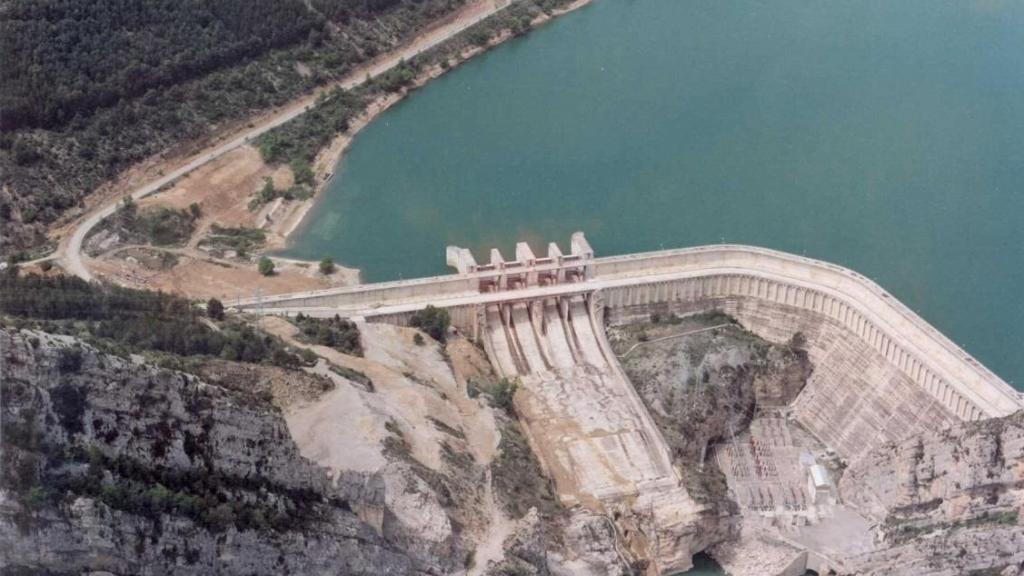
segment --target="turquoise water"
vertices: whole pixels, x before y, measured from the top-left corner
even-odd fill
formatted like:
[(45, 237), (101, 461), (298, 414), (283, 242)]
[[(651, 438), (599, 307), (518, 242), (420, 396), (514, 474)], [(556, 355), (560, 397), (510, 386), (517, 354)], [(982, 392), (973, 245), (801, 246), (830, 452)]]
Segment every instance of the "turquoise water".
[(1024, 386), (1024, 297), (1024, 68), (1024, 3), (1011, 1), (875, 0), (819, 2), (810, 0), (597, 0), (594, 4), (474, 60), (425, 87), (360, 133), (330, 188), (296, 238), (289, 255), (316, 259), (328, 254), (363, 271), (367, 281), (443, 273), (446, 244), (473, 247), (481, 261), (491, 246), (511, 257), (515, 240), (529, 239), (539, 251), (549, 239), (566, 246), (570, 232), (583, 229), (597, 252), (604, 255), (726, 241), (762, 245), (842, 263), (876, 280), (1008, 380)]

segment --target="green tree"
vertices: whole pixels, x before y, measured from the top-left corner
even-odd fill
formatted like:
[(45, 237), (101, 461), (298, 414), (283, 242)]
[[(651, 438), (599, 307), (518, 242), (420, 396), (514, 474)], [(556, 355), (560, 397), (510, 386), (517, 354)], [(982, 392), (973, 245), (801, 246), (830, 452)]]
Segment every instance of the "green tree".
[(129, 195), (124, 197), (117, 210), (116, 215), (118, 221), (122, 226), (129, 227), (135, 221), (137, 214), (137, 206), (132, 197)]
[(210, 318), (221, 320), (224, 318), (224, 307), (221, 301), (216, 298), (210, 298), (207, 304), (207, 312)]
[(495, 387), (492, 394), (493, 404), (496, 407), (511, 412), (513, 408), (513, 402), (514, 396), (519, 386), (519, 382), (518, 378), (514, 380), (506, 378), (502, 378)]
[(14, 162), (19, 165), (24, 166), (32, 164), (39, 160), (41, 156), (33, 146), (23, 138), (19, 138), (14, 142), (13, 151)]
[(231, 526), (235, 523), (235, 515), (231, 506), (227, 503), (223, 503), (206, 512), (206, 521), (216, 530), (224, 530)]
[(270, 276), (274, 274), (275, 268), (275, 263), (268, 257), (264, 256), (259, 259), (258, 265), (258, 269), (261, 274), (265, 276)]
[(427, 305), (425, 308), (414, 313), (410, 321), (411, 325), (422, 330), (440, 342), (444, 342), (450, 325), (450, 316), (447, 310), (442, 308), (438, 308), (432, 305)]
[(295, 156), (290, 162), (290, 167), (293, 173), (295, 184), (306, 184), (312, 186), (315, 179), (314, 173), (309, 161), (305, 158), (301, 156)]
[(319, 269), (322, 275), (329, 275), (334, 273), (336, 269), (335, 263), (332, 258), (328, 256), (322, 259), (319, 264)]
[(277, 193), (271, 178), (267, 177), (264, 180), (264, 185), (260, 191), (258, 197), (259, 203), (264, 204), (270, 202), (276, 197)]
[(189, 209), (190, 214), (193, 219), (197, 219), (201, 217), (202, 211), (200, 205), (194, 202), (190, 204)]

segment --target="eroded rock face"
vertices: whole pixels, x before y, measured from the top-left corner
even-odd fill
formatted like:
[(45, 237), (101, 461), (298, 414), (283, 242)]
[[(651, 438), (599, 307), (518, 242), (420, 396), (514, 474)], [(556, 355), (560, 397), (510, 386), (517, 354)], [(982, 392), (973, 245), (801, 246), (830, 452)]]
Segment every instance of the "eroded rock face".
[[(3, 354), (3, 413), (4, 435), (3, 490), (0, 494), (0, 568), (69, 572), (104, 570), (121, 574), (328, 574), (446, 574), (462, 565), (464, 555), (452, 547), (451, 530), (421, 530), (414, 520), (433, 523), (448, 521), (423, 492), (419, 500), (411, 495), (415, 486), (394, 487), (397, 493), (410, 495), (389, 508), (386, 483), (378, 476), (341, 473), (333, 483), (324, 470), (299, 455), (278, 408), (269, 402), (265, 388), (247, 391), (241, 383), (233, 389), (211, 385), (190, 374), (158, 368), (146, 362), (104, 354), (74, 339), (34, 332), (0, 329), (0, 348)], [(394, 526), (415, 525), (392, 538), (387, 523)]]
[(1024, 503), (1024, 411), (1008, 417), (958, 425), (945, 430), (918, 435), (904, 442), (878, 447), (850, 466), (839, 484), (842, 497), (879, 522), (883, 538), (879, 551), (857, 560), (858, 569), (868, 574), (963, 574), (968, 573), (1017, 574), (1024, 565), (1024, 528), (1021, 524), (1020, 512)]
[(799, 394), (811, 370), (810, 362), (799, 347), (772, 344), (745, 330), (724, 316), (697, 316), (680, 319), (676, 325), (645, 323), (631, 325), (627, 330), (613, 328), (609, 336), (617, 349), (628, 350), (639, 332), (647, 339), (621, 360), (622, 366), (645, 402), (679, 461), (693, 463), (702, 461), (710, 443), (744, 430), (753, 414), (755, 405), (783, 406), (789, 403)]
[(673, 453), (673, 459), (690, 494), (706, 507), (699, 517), (687, 519), (675, 532), (691, 540), (691, 553), (736, 537), (739, 527), (739, 510), (727, 493), (725, 477), (707, 455), (710, 444), (745, 431), (757, 406), (785, 406), (799, 394), (811, 370), (810, 363), (797, 342), (786, 345), (772, 344), (745, 330), (728, 317), (720, 314), (707, 314), (681, 318), (662, 315), (654, 320), (610, 328), (609, 338), (619, 355), (622, 366), (643, 400)]

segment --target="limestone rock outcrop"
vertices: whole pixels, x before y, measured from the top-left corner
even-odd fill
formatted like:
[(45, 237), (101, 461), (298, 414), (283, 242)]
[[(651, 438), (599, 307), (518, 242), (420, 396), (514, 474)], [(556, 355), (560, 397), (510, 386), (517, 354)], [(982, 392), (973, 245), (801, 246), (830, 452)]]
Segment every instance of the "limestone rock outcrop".
[(1024, 567), (1024, 528), (1020, 516), (1024, 501), (1024, 411), (1007, 417), (961, 424), (936, 432), (924, 433), (900, 443), (880, 446), (849, 466), (839, 485), (843, 498), (879, 523), (880, 537), (879, 550), (854, 561), (858, 571), (868, 574), (930, 574), (947, 575), (973, 573), (1016, 574)]
[[(669, 332), (693, 331), (692, 335), (658, 341), (658, 324), (645, 324), (644, 338), (649, 338), (621, 360), (624, 369), (655, 419), (678, 460), (690, 463), (702, 462), (710, 443), (743, 431), (752, 417), (755, 405), (779, 406), (788, 404), (800, 393), (811, 371), (811, 364), (799, 346), (772, 344), (747, 331), (724, 316), (699, 315), (681, 320), (687, 323)], [(617, 347), (624, 348), (632, 341), (625, 332), (613, 330), (610, 338), (618, 341)]]
[(387, 476), (344, 472), (331, 479), (324, 470), (299, 454), (279, 409), (268, 401), (267, 389), (236, 381), (234, 389), (210, 384), (192, 374), (160, 368), (140, 358), (106, 354), (76, 339), (39, 332), (1, 329), (4, 442), (3, 483), (0, 493), (0, 569), (65, 573), (102, 570), (120, 574), (339, 574), (447, 574), (463, 565), (466, 555), (431, 487), (425, 487), (399, 462), (393, 478), (406, 473), (410, 485), (391, 487)]
[(700, 550), (734, 537), (739, 527), (739, 510), (729, 496), (723, 475), (707, 455), (711, 444), (743, 432), (748, 426), (757, 406), (778, 406), (788, 404), (800, 393), (812, 368), (798, 341), (784, 345), (772, 344), (745, 330), (723, 314), (710, 314), (680, 318), (670, 315), (655, 316), (656, 322), (641, 322), (610, 329), (609, 337), (620, 354), (623, 368), (649, 410), (672, 452), (674, 463), (681, 473), (688, 491), (706, 507), (698, 519), (690, 518), (675, 531), (697, 544), (691, 550)]

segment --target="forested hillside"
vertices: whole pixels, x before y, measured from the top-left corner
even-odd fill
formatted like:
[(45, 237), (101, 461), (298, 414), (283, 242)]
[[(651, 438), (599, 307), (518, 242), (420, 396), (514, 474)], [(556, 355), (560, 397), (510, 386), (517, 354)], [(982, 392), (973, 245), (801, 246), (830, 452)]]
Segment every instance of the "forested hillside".
[(4, 90), (0, 106), (5, 112), (1, 121), (3, 129), (59, 125), (78, 115), (89, 115), (95, 108), (113, 104), (122, 98), (140, 95), (147, 90), (188, 80), (203, 72), (303, 40), (320, 21), (300, 0), (224, 0), (216, 3), (203, 0), (156, 0), (142, 3), (129, 0), (54, 0), (12, 3), (8, 6), (1, 35), (3, 52), (10, 60), (4, 69)]
[(42, 243), (45, 227), (80, 202), (85, 194), (134, 163), (186, 141), (194, 140), (229, 122), (285, 102), (341, 76), (380, 53), (396, 46), (424, 25), (458, 8), (464, 0), (153, 0), (22, 0), (0, 3), (0, 177), (0, 254), (24, 254)]

